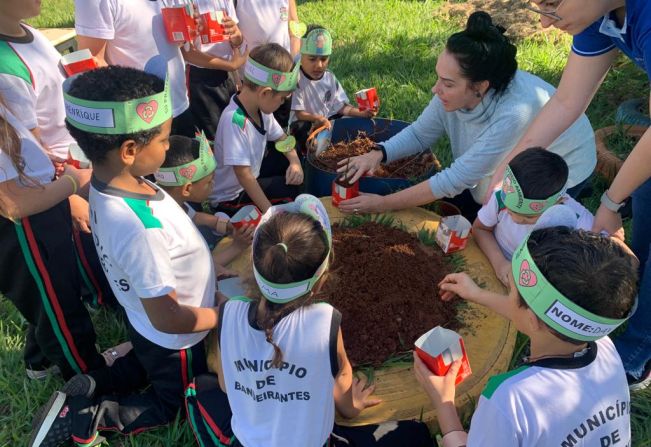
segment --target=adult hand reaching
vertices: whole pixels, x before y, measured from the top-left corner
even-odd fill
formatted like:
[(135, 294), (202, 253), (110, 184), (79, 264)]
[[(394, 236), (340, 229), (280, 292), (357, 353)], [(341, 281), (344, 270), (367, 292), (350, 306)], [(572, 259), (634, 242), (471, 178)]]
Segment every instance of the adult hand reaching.
[(383, 156), (382, 151), (374, 150), (366, 154), (341, 160), (338, 164), (337, 173), (344, 174), (350, 183), (353, 183), (358, 180), (364, 175), (373, 175), (376, 169), (380, 166)]

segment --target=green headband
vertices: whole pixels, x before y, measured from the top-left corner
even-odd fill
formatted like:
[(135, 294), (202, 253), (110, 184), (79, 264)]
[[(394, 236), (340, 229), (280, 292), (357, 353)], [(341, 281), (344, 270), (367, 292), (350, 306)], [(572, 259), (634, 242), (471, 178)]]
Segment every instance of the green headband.
[(332, 237), (330, 221), (326, 210), (319, 198), (306, 194), (301, 194), (291, 203), (273, 206), (262, 216), (261, 220), (254, 233), (253, 246), (254, 252), (258, 240), (259, 230), (274, 216), (283, 212), (304, 214), (309, 216), (320, 223), (328, 243), (328, 252), (325, 258), (312, 277), (304, 280), (285, 284), (274, 283), (264, 278), (258, 271), (253, 262), (253, 270), (256, 281), (264, 297), (274, 303), (284, 304), (292, 301), (310, 292), (316, 283), (328, 267), (332, 243)]
[(281, 72), (267, 67), (255, 61), (249, 57), (245, 65), (244, 70), (245, 78), (257, 85), (270, 88), (276, 91), (292, 91), (296, 89), (299, 75), (300, 64), (295, 64), (294, 68), (289, 72)]
[(587, 341), (597, 340), (609, 334), (629, 318), (613, 319), (599, 316), (579, 306), (564, 296), (545, 278), (536, 265), (528, 249), (528, 236), (521, 244), (515, 252), (512, 261), (512, 269), (513, 275), (516, 280), (516, 286), (521, 296), (534, 313), (546, 324), (560, 333), (574, 340)]
[(329, 31), (320, 28), (318, 29), (314, 29), (307, 34), (307, 36), (301, 39), (301, 54), (320, 56), (329, 56), (332, 52), (332, 37)]
[(559, 198), (565, 193), (564, 189), (546, 199), (529, 199), (525, 198), (520, 185), (510, 167), (507, 165), (504, 177), (501, 194), (504, 205), (510, 210), (517, 213), (525, 215), (539, 215), (552, 206), (557, 203)]
[(165, 79), (165, 87), (162, 92), (142, 98), (134, 99), (122, 102), (112, 101), (96, 101), (81, 99), (73, 96), (68, 93), (76, 76), (66, 79), (63, 84), (64, 98), (67, 122), (76, 128), (95, 134), (126, 135), (155, 128), (172, 117), (172, 110), (170, 93), (169, 78)]
[(179, 166), (171, 167), (161, 167), (154, 174), (157, 184), (164, 186), (181, 186), (198, 181), (214, 172), (217, 166), (208, 141), (203, 132), (200, 136), (196, 137), (200, 144), (199, 157), (192, 161)]

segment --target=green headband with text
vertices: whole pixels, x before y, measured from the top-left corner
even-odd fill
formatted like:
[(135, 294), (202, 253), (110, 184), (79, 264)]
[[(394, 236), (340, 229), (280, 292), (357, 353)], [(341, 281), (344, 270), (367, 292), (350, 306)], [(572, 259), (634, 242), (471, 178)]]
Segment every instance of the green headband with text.
[(66, 115), (66, 121), (76, 128), (95, 134), (120, 135), (131, 134), (156, 128), (172, 117), (172, 108), (169, 81), (168, 77), (165, 81), (165, 87), (162, 92), (145, 97), (120, 102), (116, 101), (96, 101), (77, 98), (68, 93), (72, 84), (77, 77), (74, 76), (65, 80), (63, 84), (64, 100)]
[(332, 37), (329, 31), (325, 29), (317, 28), (319, 29), (314, 29), (307, 34), (307, 36), (301, 39), (301, 54), (319, 56), (328, 56), (332, 54)]
[(574, 340), (587, 341), (597, 340), (609, 334), (629, 318), (615, 319), (598, 316), (576, 304), (559, 292), (545, 277), (538, 268), (531, 255), (527, 245), (529, 238), (528, 236), (515, 251), (512, 261), (512, 271), (518, 291), (531, 310), (546, 324), (560, 333)]
[(529, 199), (524, 196), (521, 186), (509, 166), (507, 166), (505, 172), (502, 187), (502, 200), (505, 206), (510, 210), (516, 213), (530, 216), (542, 214), (546, 210), (558, 202), (559, 198), (564, 194), (565, 190), (563, 188), (557, 193), (546, 199)]
[(245, 78), (257, 85), (270, 88), (275, 91), (292, 91), (296, 89), (299, 75), (300, 64), (295, 64), (294, 68), (289, 72), (282, 72), (267, 67), (257, 62), (249, 57), (245, 65), (244, 70)]
[(326, 256), (322, 263), (311, 278), (291, 283), (281, 284), (269, 281), (260, 274), (253, 263), (254, 276), (261, 292), (271, 302), (282, 304), (290, 302), (310, 292), (319, 279), (327, 269), (332, 247), (332, 235), (329, 217), (323, 203), (316, 197), (306, 194), (301, 194), (291, 203), (271, 207), (262, 217), (254, 233), (253, 246), (253, 252), (258, 241), (259, 231), (270, 218), (281, 213), (298, 213), (307, 215), (319, 222), (327, 241), (328, 249)]
[(203, 131), (201, 135), (196, 137), (200, 144), (199, 154), (198, 158), (182, 165), (173, 167), (161, 167), (154, 174), (157, 183), (163, 186), (182, 186), (186, 184), (196, 182), (209, 175), (213, 174), (217, 165), (208, 141)]

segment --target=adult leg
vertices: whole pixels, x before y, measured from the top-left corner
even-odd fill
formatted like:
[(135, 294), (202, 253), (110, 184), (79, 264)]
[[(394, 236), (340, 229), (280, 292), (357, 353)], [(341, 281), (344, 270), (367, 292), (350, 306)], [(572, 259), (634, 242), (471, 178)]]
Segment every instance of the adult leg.
[(633, 193), (633, 211), (634, 209), (632, 248), (640, 261), (640, 287), (638, 299), (638, 307), (635, 314), (629, 319), (626, 331), (614, 340), (615, 345), (622, 359), (626, 371), (634, 379), (640, 379), (651, 359), (651, 313), (651, 265), (648, 261), (651, 239), (651, 187), (651, 179), (649, 179)]
[(172, 124), (171, 135), (179, 135), (186, 136), (190, 138), (194, 138), (196, 134), (196, 128), (194, 123), (194, 119), (192, 113), (189, 108), (183, 112), (179, 115), (173, 118)]

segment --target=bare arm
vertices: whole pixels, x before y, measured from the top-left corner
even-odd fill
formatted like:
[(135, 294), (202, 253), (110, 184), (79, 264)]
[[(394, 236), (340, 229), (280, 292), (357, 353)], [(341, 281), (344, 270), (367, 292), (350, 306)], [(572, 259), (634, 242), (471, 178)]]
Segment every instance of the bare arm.
[(344, 116), (358, 117), (367, 118), (371, 118), (377, 115), (378, 109), (366, 110), (362, 111), (357, 107), (355, 107), (349, 104), (346, 104), (337, 112)]
[[(300, 50), (301, 42), (300, 38), (294, 36), (288, 28), (288, 31), (290, 38), (290, 46), (292, 58), (299, 54)], [(296, 2), (295, 0), (289, 0), (288, 21), (288, 26), (289, 28), (289, 21), (299, 21), (297, 9)]]
[(313, 122), (319, 125), (323, 125), (330, 126), (329, 120), (325, 116), (317, 114), (310, 113), (303, 110), (295, 110), (294, 112), (297, 120)]
[(254, 176), (249, 166), (233, 166), (235, 174), (240, 184), (252, 200), (261, 211), (264, 214), (271, 206), (271, 204)]
[(77, 35), (78, 50), (89, 49), (91, 53), (97, 60), (99, 66), (105, 66), (110, 64), (106, 59), (105, 52), (106, 52), (107, 40), (87, 36)]
[(246, 60), (245, 55), (241, 55), (238, 50), (233, 50), (233, 56), (231, 60), (227, 60), (209, 55), (198, 50), (193, 47), (186, 51), (182, 46), (181, 51), (185, 61), (196, 66), (211, 69), (226, 71), (230, 72), (238, 69), (243, 65)]
[(423, 205), (434, 201), (438, 198), (432, 192), (427, 180), (411, 187), (389, 195), (383, 196), (372, 194), (366, 194), (362, 193), (360, 196), (341, 202), (339, 208), (342, 212), (347, 213), (359, 212), (364, 213), (378, 213), (409, 208)]
[(183, 305), (178, 302), (175, 291), (161, 297), (151, 298), (141, 298), (141, 302), (149, 319), (154, 327), (161, 332), (172, 334), (184, 334), (204, 331), (209, 330), (217, 326), (219, 310), (218, 307), (205, 308)]

